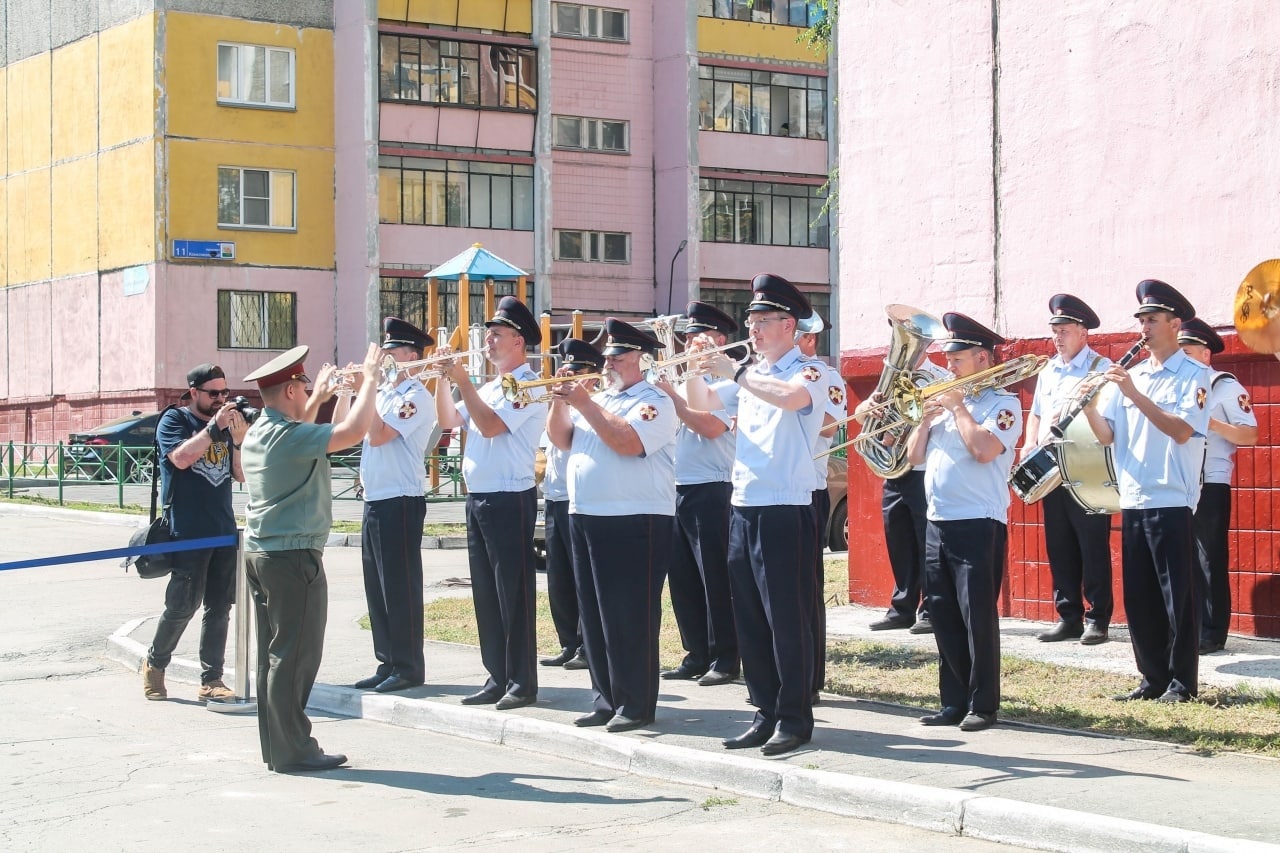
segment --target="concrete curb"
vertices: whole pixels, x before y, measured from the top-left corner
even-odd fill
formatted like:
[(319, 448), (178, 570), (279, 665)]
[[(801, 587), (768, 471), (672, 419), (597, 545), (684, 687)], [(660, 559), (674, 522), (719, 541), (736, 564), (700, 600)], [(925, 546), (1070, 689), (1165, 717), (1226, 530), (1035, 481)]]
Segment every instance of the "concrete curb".
[[(1280, 853), (1280, 845), (1230, 838), (1118, 818), (926, 786), (797, 767), (784, 762), (713, 753), (576, 728), (567, 725), (480, 708), (472, 708), (430, 700), (372, 694), (351, 688), (316, 684), (307, 708), (323, 713), (412, 728), (575, 759), (615, 771), (710, 788), (813, 810), (1062, 853)], [(147, 619), (129, 621), (106, 640), (106, 656), (137, 672), (147, 651), (143, 645), (127, 636)], [(175, 657), (165, 672), (174, 680), (200, 682), (199, 665)]]

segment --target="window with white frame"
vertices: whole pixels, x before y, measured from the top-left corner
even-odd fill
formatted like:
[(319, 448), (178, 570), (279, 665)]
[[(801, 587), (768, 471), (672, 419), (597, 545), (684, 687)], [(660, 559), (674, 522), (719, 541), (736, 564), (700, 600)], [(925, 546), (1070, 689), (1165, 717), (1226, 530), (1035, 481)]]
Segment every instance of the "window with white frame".
[(291, 171), (243, 168), (239, 167), (218, 167), (218, 226), (223, 227), (235, 227), (291, 230), (296, 228), (295, 207), (295, 173)]
[(223, 349), (289, 349), (296, 345), (296, 296), (293, 292), (221, 291), (217, 293), (218, 304), (218, 348)]
[(557, 230), (556, 235), (557, 260), (590, 261), (613, 263), (630, 263), (630, 235), (626, 233), (567, 230)]
[(626, 153), (629, 147), (629, 133), (628, 122), (624, 121), (567, 116), (555, 116), (553, 146), (560, 148)]
[(553, 31), (554, 35), (617, 41), (628, 41), (628, 19), (626, 10), (613, 9), (580, 4), (562, 3), (553, 3)]
[(218, 43), (218, 68), (217, 101), (224, 104), (259, 106), (277, 108), (293, 108), (295, 104), (295, 55), (292, 49), (230, 43)]

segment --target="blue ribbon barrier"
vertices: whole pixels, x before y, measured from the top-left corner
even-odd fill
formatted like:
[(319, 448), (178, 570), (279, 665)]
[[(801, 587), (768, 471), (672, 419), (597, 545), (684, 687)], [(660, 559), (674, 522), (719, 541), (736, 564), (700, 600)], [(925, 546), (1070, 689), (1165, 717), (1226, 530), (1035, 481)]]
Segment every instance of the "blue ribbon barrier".
[(237, 545), (237, 534), (188, 540), (173, 541), (161, 544), (111, 549), (1, 563), (0, 571), (117, 558), (233, 546)]

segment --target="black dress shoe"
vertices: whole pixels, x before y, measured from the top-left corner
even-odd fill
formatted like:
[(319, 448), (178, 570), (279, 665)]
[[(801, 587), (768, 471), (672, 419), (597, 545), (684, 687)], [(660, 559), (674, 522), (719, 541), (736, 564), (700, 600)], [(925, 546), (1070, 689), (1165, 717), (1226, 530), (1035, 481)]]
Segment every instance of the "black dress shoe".
[(562, 666), (574, 657), (576, 651), (571, 648), (563, 648), (559, 654), (555, 656), (541, 659), (539, 665), (546, 666)]
[(462, 697), (461, 704), (466, 705), (472, 705), (495, 704), (503, 695), (484, 690)]
[(701, 686), (717, 686), (730, 683), (736, 680), (739, 676), (735, 673), (723, 672), (715, 670), (710, 670), (699, 678), (697, 683)]
[(914, 624), (915, 620), (903, 617), (895, 614), (886, 616), (869, 624), (869, 629), (873, 631), (889, 630), (908, 629)]
[(997, 713), (986, 713), (970, 712), (960, 721), (959, 725), (960, 731), (971, 732), (980, 731), (991, 727), (997, 720)]
[(761, 754), (768, 756), (777, 755), (792, 751), (809, 742), (809, 739), (779, 731), (774, 733), (772, 737), (768, 739), (761, 748)]
[(375, 673), (374, 675), (367, 677), (355, 682), (353, 686), (357, 689), (370, 689), (374, 688), (388, 677), (386, 674)]
[(818, 706), (821, 702), (821, 690), (813, 690), (810, 697), (811, 706)]
[(1105, 626), (1099, 626), (1093, 622), (1089, 622), (1085, 627), (1080, 640), (1080, 645), (1096, 645), (1107, 642), (1109, 638), (1108, 628)]
[(329, 754), (321, 753), (296, 763), (274, 767), (275, 772), (280, 773), (317, 772), (335, 769), (341, 766), (347, 762), (347, 756), (340, 754)]
[(926, 726), (943, 726), (958, 725), (965, 716), (964, 710), (951, 707), (946, 707), (936, 713), (927, 715), (919, 718), (920, 724)]
[(580, 649), (571, 659), (564, 663), (563, 668), (567, 670), (584, 670), (590, 668), (583, 652)]
[(667, 680), (691, 680), (700, 678), (706, 672), (706, 668), (701, 668), (691, 667), (683, 663), (674, 669), (664, 671), (659, 674), (661, 678)]
[(1150, 700), (1155, 698), (1159, 694), (1154, 694), (1140, 687), (1126, 694), (1117, 695), (1113, 697), (1114, 701), (1124, 702), (1129, 701)]
[(506, 694), (499, 699), (496, 703), (495, 708), (500, 711), (514, 709), (534, 704), (536, 700), (536, 696), (519, 696), (512, 694)]
[(383, 693), (395, 692), (419, 686), (423, 683), (395, 675), (391, 675), (373, 688), (376, 692)]
[(773, 732), (771, 728), (753, 726), (741, 735), (735, 737), (722, 740), (722, 745), (727, 749), (738, 749), (759, 747), (764, 745), (770, 738)]
[(580, 727), (590, 727), (605, 726), (614, 716), (611, 712), (597, 710), (574, 719), (574, 725)]
[(1224, 650), (1225, 646), (1225, 642), (1220, 642), (1209, 640), (1200, 640), (1198, 651), (1199, 655), (1205, 655)]
[(653, 718), (645, 719), (636, 719), (627, 717), (620, 714), (615, 714), (606, 724), (606, 730), (610, 732), (622, 732), (645, 727), (653, 722)]
[(1191, 698), (1187, 694), (1175, 692), (1170, 689), (1157, 698), (1155, 701), (1168, 704), (1173, 704), (1190, 702)]
[(935, 632), (929, 617), (925, 616), (917, 619), (915, 623), (910, 626), (909, 633), (917, 635), (931, 634)]
[(1084, 633), (1084, 626), (1082, 622), (1076, 621), (1066, 621), (1060, 620), (1050, 629), (1037, 635), (1037, 639), (1041, 642), (1057, 642), (1081, 638)]

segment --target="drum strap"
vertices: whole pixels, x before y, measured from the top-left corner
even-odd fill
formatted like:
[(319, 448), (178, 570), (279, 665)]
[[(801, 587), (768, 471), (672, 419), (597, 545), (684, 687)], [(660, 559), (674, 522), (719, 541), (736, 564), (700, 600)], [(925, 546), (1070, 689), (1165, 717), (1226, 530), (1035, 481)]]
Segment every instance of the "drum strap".
[(1219, 381), (1225, 378), (1229, 378), (1235, 380), (1236, 378), (1233, 374), (1223, 371), (1215, 371), (1211, 379), (1211, 389), (1215, 387)]

